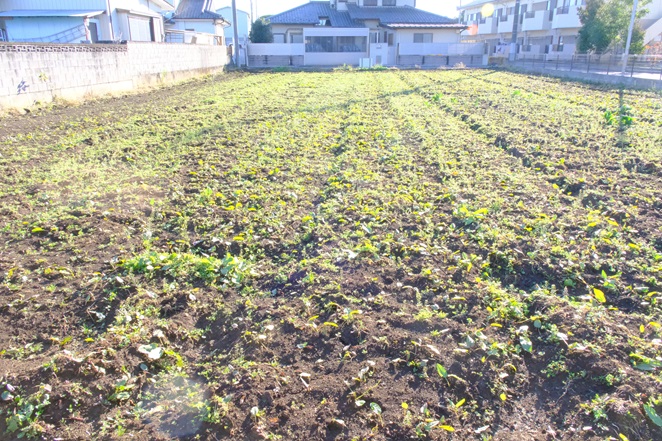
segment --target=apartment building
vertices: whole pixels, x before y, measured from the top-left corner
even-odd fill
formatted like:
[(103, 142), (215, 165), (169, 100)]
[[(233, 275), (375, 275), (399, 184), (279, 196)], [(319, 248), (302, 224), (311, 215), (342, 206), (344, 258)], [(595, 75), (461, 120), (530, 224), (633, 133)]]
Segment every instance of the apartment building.
[[(459, 7), (461, 22), (468, 26), (468, 30), (463, 33), (463, 41), (487, 43), (490, 54), (508, 54), (510, 49), (514, 20), (518, 20), (518, 52), (524, 56), (546, 56), (551, 59), (570, 57), (576, 52), (578, 32), (581, 27), (578, 10), (585, 5), (585, 0), (521, 0), (519, 15), (515, 17), (516, 0), (475, 0)], [(639, 22), (646, 32), (646, 43), (656, 41), (662, 32), (662, 0), (654, 0), (645, 7), (650, 12)]]

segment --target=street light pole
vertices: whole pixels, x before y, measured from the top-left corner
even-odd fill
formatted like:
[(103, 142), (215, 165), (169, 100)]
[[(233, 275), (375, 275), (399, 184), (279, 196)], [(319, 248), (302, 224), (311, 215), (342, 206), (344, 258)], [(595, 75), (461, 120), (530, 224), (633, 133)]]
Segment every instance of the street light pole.
[(623, 62), (621, 75), (625, 77), (625, 73), (627, 66), (634, 28), (636, 18), (636, 14), (638, 5), (638, 0), (634, 0), (632, 13), (628, 33), (626, 45)]

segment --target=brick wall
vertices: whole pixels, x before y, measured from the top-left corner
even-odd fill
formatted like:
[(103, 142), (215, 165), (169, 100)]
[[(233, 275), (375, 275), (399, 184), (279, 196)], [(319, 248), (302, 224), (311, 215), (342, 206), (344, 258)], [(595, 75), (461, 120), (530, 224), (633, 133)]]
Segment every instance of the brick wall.
[(226, 46), (212, 46), (156, 43), (130, 43), (122, 45), (38, 44), (0, 43), (0, 108), (21, 108), (30, 106), (37, 102), (48, 102), (57, 97), (70, 100), (76, 100), (91, 96), (114, 92), (125, 92), (143, 87), (168, 83), (222, 70), (228, 63)]

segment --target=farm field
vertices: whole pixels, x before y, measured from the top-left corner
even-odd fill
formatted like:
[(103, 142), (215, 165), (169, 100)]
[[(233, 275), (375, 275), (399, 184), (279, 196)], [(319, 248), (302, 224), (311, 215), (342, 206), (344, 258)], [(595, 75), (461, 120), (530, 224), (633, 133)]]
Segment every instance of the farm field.
[(618, 90), (489, 70), (391, 71), (230, 74), (152, 92), (0, 119), (0, 439), (281, 440), (661, 440), (662, 428), (662, 97), (654, 92)]

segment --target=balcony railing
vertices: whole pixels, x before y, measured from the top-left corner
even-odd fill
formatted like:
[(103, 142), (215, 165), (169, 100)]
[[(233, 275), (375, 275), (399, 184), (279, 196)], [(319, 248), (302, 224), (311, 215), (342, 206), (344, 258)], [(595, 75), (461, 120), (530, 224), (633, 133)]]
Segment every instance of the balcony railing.
[(570, 7), (568, 6), (564, 6), (562, 7), (558, 7), (556, 11), (558, 15), (569, 14), (569, 11)]

